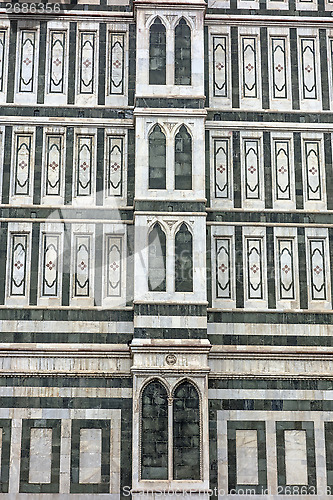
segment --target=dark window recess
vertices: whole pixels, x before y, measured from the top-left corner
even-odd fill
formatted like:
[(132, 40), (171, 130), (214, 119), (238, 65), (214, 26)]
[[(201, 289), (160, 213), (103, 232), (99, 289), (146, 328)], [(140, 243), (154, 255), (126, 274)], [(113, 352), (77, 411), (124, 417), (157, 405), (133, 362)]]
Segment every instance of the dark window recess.
[(189, 292), (193, 291), (193, 250), (192, 235), (184, 222), (175, 236), (175, 292)]
[(185, 126), (183, 125), (180, 129), (175, 138), (175, 190), (192, 190), (192, 139)]
[(181, 19), (177, 26), (175, 30), (175, 85), (191, 85), (191, 31), (185, 20)]
[(164, 26), (161, 22), (159, 18), (156, 18), (150, 29), (149, 61), (149, 84), (162, 85), (166, 85), (166, 31)]
[(159, 224), (156, 224), (149, 234), (149, 264), (148, 281), (149, 291), (166, 291), (166, 236)]
[(185, 382), (178, 386), (175, 392), (173, 402), (173, 478), (176, 480), (200, 480), (200, 404), (198, 392), (194, 386), (189, 382)]
[(153, 130), (149, 136), (149, 189), (166, 189), (166, 141), (165, 136), (161, 129), (159, 125), (155, 125)]
[(166, 390), (159, 381), (153, 381), (145, 387), (142, 396), (142, 429), (141, 433), (142, 437), (141, 458), (141, 478), (150, 480), (163, 479), (168, 479), (168, 399)]

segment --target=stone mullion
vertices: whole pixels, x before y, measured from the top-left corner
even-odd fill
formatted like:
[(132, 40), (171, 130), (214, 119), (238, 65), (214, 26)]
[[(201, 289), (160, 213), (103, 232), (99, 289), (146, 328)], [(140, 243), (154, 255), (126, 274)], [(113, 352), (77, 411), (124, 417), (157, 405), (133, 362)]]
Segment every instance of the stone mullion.
[(8, 65), (7, 96), (6, 103), (14, 103), (15, 76), (15, 72), (17, 51), (17, 21), (11, 21), (10, 26), (9, 54), (8, 55)]
[(173, 398), (171, 397), (169, 398), (168, 399), (168, 480), (171, 481), (173, 480)]
[(46, 54), (46, 50), (47, 42), (46, 44), (47, 30), (47, 22), (41, 20), (40, 25), (40, 29), (39, 52), (38, 78), (37, 102), (39, 104), (44, 104), (45, 80)]
[(106, 69), (106, 23), (100, 23), (99, 30), (100, 30), (99, 35), (99, 64), (98, 87), (98, 105), (105, 105), (105, 91)]

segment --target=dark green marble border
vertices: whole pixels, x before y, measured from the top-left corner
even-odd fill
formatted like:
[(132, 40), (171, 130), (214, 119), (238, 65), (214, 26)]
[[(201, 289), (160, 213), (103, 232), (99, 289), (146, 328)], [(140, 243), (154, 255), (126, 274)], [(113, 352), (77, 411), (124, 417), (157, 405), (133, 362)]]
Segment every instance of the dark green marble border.
[(141, 316), (206, 316), (207, 307), (203, 305), (189, 304), (180, 304), (176, 305), (162, 304), (157, 304), (152, 303), (148, 304), (134, 304), (134, 314)]
[(272, 335), (248, 335), (226, 334), (208, 334), (208, 338), (213, 345), (232, 345), (275, 346), (318, 346), (333, 347), (333, 336), (316, 336)]
[(329, 325), (333, 324), (333, 314), (296, 312), (289, 313), (277, 312), (259, 312), (251, 311), (253, 312), (241, 311), (217, 311), (219, 312), (208, 311), (208, 323), (240, 323), (273, 324), (296, 324), (300, 325), (305, 324), (318, 324)]
[(209, 408), (213, 411), (223, 410), (264, 411), (319, 411), (333, 411), (333, 401), (320, 400), (306, 400), (296, 399), (292, 400), (274, 399), (222, 399), (224, 400), (216, 399), (217, 400), (209, 399)]
[(299, 380), (293, 378), (287, 379), (259, 379), (255, 378), (237, 379), (209, 378), (208, 383), (208, 389), (243, 389), (247, 390), (252, 389), (259, 390), (263, 389), (266, 390), (270, 389), (285, 390), (296, 390), (294, 391), (303, 390), (333, 390), (333, 380), (313, 379), (314, 378)]
[[(22, 419), (22, 434), (21, 455), (20, 478), (20, 493), (59, 493), (60, 463), (60, 451), (61, 429), (61, 420), (55, 419)], [(51, 483), (29, 483), (30, 448), (31, 428), (52, 428), (52, 447), (51, 470)]]
[(327, 480), (328, 494), (333, 494), (333, 422), (325, 422), (325, 442), (326, 458), (326, 462)]
[(281, 494), (288, 494), (289, 487), (292, 491), (293, 486), (299, 491), (303, 489), (301, 485), (286, 485), (285, 451), (285, 439), (284, 430), (301, 430), (306, 431), (307, 464), (308, 480), (307, 488), (308, 492), (304, 494), (316, 494), (316, 466), (315, 453), (314, 430), (314, 422), (294, 421), (292, 422), (276, 422), (277, 459), (277, 467), (278, 487), (282, 488)]
[(8, 493), (9, 485), (9, 480), (10, 458), (11, 436), (11, 419), (0, 419), (0, 427), (2, 430), (1, 455), (0, 483), (0, 493)]
[(169, 339), (202, 339), (207, 338), (207, 330), (198, 328), (134, 328), (134, 337), (136, 338)]
[(6, 103), (14, 103), (15, 81), (15, 73), (17, 50), (16, 46), (17, 44), (17, 20), (10, 20), (10, 36), (9, 43), (8, 64), (8, 68), (7, 91), (7, 96)]
[(145, 201), (135, 201), (135, 211), (150, 211), (157, 212), (161, 211), (174, 212), (205, 212), (205, 202), (187, 201), (183, 201), (179, 202), (170, 200), (170, 201), (149, 200)]
[(194, 109), (204, 109), (205, 105), (205, 99), (181, 98), (170, 98), (166, 97), (160, 98), (142, 97), (138, 97), (135, 101), (135, 106), (143, 108), (168, 108), (187, 109), (191, 108)]
[[(237, 493), (241, 490), (250, 490), (256, 494), (261, 494), (267, 487), (267, 470), (266, 447), (266, 435), (265, 422), (259, 421), (227, 421), (227, 428), (228, 454), (228, 493), (232, 490)], [(257, 430), (258, 474), (258, 485), (237, 484), (236, 448), (236, 430)]]
[(123, 310), (116, 310), (106, 309), (100, 310), (70, 309), (33, 309), (35, 308), (28, 309), (24, 309), (0, 309), (0, 320), (15, 320), (48, 321), (133, 321), (133, 311)]
[(132, 376), (112, 377), (108, 378), (92, 377), (87, 376), (83, 377), (71, 376), (61, 376), (56, 375), (52, 376), (4, 376), (0, 377), (0, 387), (67, 387), (104, 388), (132, 388)]
[[(109, 493), (110, 485), (110, 420), (89, 419), (85, 420), (72, 420), (71, 453), (71, 474), (70, 493), (87, 493), (91, 494), (98, 493)], [(102, 431), (101, 469), (101, 483), (85, 484), (79, 483), (79, 468), (80, 446), (80, 429), (101, 429)]]

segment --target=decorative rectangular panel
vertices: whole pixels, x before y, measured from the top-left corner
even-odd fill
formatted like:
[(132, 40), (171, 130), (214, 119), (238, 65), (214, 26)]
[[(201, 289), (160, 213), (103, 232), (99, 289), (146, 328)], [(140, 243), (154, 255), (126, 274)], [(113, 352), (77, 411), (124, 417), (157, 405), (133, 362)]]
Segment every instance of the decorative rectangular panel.
[(108, 154), (107, 177), (107, 196), (114, 196), (118, 197), (122, 195), (123, 165), (124, 151), (123, 152), (124, 144), (124, 137), (108, 137), (108, 148), (109, 154)]
[(41, 483), (43, 484), (51, 482), (52, 449), (52, 428), (31, 428), (30, 443), (29, 479), (29, 483)]
[(304, 143), (306, 168), (306, 193), (308, 201), (320, 201), (322, 197), (321, 182), (320, 155), (320, 142), (305, 141)]
[(286, 62), (286, 38), (271, 38), (272, 49), (272, 58), (273, 80), (273, 97), (276, 99), (287, 99), (287, 85)]
[(15, 140), (15, 168), (14, 191), (14, 195), (30, 195), (31, 164), (32, 135), (16, 135)]
[(122, 275), (122, 238), (120, 237), (108, 235), (106, 239), (106, 291), (107, 297), (117, 297), (121, 296), (122, 289), (121, 285)]
[(230, 238), (217, 238), (216, 241), (216, 294), (217, 298), (230, 299), (232, 298), (231, 275), (231, 242)]
[(74, 250), (75, 248), (74, 268), (74, 297), (89, 297), (90, 293), (90, 264), (91, 242), (91, 235), (75, 235), (75, 243)]
[(0, 31), (0, 92), (4, 92), (4, 78), (5, 58), (6, 38), (6, 32), (4, 31)]
[(112, 95), (124, 95), (124, 85), (125, 63), (125, 56), (124, 58), (125, 50), (124, 44), (125, 42), (125, 35), (121, 34), (111, 33), (110, 38), (110, 78), (109, 93)]
[(290, 144), (288, 140), (273, 140), (274, 147), (273, 151), (274, 157), (275, 178), (276, 198), (278, 200), (291, 200), (291, 181), (290, 158)]
[(255, 239), (247, 238), (246, 241), (247, 268), (248, 284), (248, 290), (247, 294), (249, 299), (263, 299), (263, 266), (262, 245), (263, 243), (261, 238)]
[(230, 162), (229, 143), (228, 139), (215, 139), (214, 142), (214, 162), (215, 184), (215, 197), (217, 198), (230, 199), (230, 174), (231, 176), (230, 167)]
[(26, 296), (27, 263), (28, 241), (28, 234), (11, 234), (11, 262), (10, 285), (10, 296)]
[(102, 462), (101, 458), (102, 450), (102, 429), (82, 429), (80, 431), (80, 447), (79, 470), (79, 482), (85, 484), (93, 484), (100, 483), (102, 475), (101, 468)]
[(309, 246), (310, 267), (309, 271), (310, 273), (311, 291), (311, 300), (327, 300), (326, 283), (325, 254), (325, 241), (322, 239), (309, 239)]
[(317, 99), (316, 65), (315, 42), (315, 38), (302, 38), (300, 41), (301, 58), (302, 80), (302, 93), (303, 99)]
[(286, 480), (286, 485), (308, 485), (307, 457), (306, 438), (306, 430), (284, 430), (285, 444), (285, 458)]
[(60, 235), (53, 235), (43, 234), (43, 257), (42, 280), (42, 296), (50, 297), (54, 297), (58, 296), (58, 291), (59, 285), (58, 281), (59, 277), (59, 262), (60, 240)]
[(259, 481), (258, 474), (258, 447), (257, 430), (238, 430), (236, 432), (236, 454), (237, 476), (237, 485), (257, 485)]
[(52, 196), (60, 196), (61, 192), (62, 172), (62, 135), (48, 135), (46, 139), (46, 164), (45, 187), (45, 194)]
[(36, 67), (35, 57), (36, 31), (25, 31), (25, 30), (21, 32), (21, 53), (20, 60), (19, 83), (19, 92), (34, 92), (34, 87), (35, 65)]
[(221, 97), (227, 97), (228, 89), (228, 85), (227, 80), (228, 76), (227, 71), (227, 37), (223, 36), (213, 36), (213, 80), (214, 96)]
[(244, 98), (258, 98), (257, 79), (257, 58), (256, 37), (242, 37), (242, 52), (243, 74), (242, 90), (242, 94)]
[(257, 200), (261, 198), (260, 181), (260, 170), (259, 147), (259, 140), (253, 139), (245, 139), (244, 142), (245, 173), (245, 198), (248, 199)]
[(279, 300), (295, 300), (294, 266), (293, 245), (293, 239), (277, 239), (278, 249), (279, 289)]
[(77, 146), (78, 150), (77, 155), (77, 187), (76, 192), (77, 196), (87, 196), (91, 195), (92, 191), (92, 176), (93, 174), (92, 169), (93, 169), (92, 162), (92, 152), (93, 138), (90, 136), (77, 136)]
[(93, 32), (80, 32), (80, 58), (79, 67), (80, 71), (79, 82), (79, 93), (84, 94), (93, 94), (95, 90), (94, 87), (95, 59), (95, 42), (96, 34)]
[(50, 35), (50, 62), (49, 85), (49, 93), (64, 93), (65, 50), (66, 42), (66, 31), (52, 31)]

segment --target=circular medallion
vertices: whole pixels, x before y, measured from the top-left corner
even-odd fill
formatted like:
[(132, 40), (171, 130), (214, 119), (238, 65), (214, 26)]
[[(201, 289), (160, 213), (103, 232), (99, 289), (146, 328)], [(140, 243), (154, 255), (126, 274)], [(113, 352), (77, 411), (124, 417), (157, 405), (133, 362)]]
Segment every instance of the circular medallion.
[(169, 365), (174, 365), (176, 363), (177, 359), (175, 355), (173, 354), (168, 354), (166, 357), (166, 363)]

